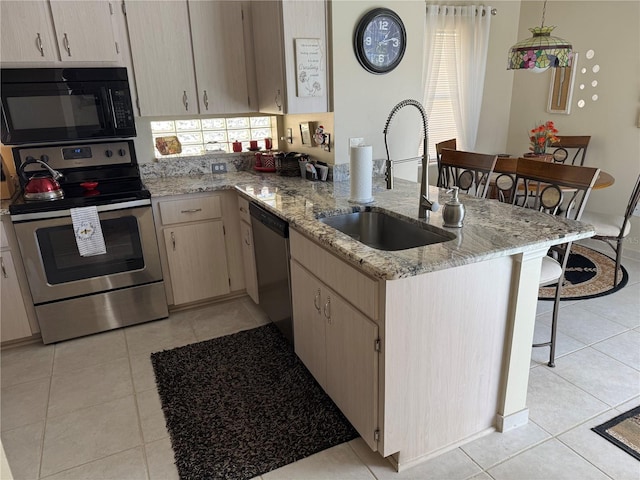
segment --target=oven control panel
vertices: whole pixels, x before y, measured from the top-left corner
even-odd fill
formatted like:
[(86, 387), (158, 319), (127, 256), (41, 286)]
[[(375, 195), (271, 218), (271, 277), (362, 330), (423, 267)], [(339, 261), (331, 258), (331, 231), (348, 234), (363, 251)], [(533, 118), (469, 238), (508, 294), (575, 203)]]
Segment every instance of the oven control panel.
[[(56, 145), (24, 147), (14, 147), (13, 152), (17, 170), (25, 161), (33, 158), (44, 162), (54, 169), (62, 172), (66, 169), (89, 168), (98, 166), (135, 165), (133, 142), (125, 140), (123, 141), (104, 142), (91, 144), (73, 145), (68, 144), (62, 145)], [(30, 172), (36, 172), (45, 168), (37, 164), (26, 166), (25, 171)]]

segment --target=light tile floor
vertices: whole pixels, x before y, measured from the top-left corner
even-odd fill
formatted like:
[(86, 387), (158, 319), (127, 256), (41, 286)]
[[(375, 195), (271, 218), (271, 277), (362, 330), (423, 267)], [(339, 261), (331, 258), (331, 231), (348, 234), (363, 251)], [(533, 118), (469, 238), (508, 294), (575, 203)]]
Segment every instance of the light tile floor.
[[(0, 427), (3, 446), (16, 479), (118, 479), (175, 479), (177, 473), (148, 354), (258, 326), (267, 320), (247, 297), (220, 304), (176, 313), (168, 319), (47, 346), (29, 345), (2, 351)], [(548, 349), (533, 349), (528, 401), (530, 424), (505, 434), (493, 433), (398, 474), (359, 438), (261, 476), (265, 480), (288, 479), (570, 479), (640, 479), (640, 462), (592, 432), (590, 428), (640, 403), (640, 261), (625, 259), (624, 264), (630, 274), (629, 285), (615, 294), (596, 299), (562, 303), (558, 344), (559, 357), (553, 370), (544, 365)], [(536, 336), (542, 337), (549, 323), (551, 302), (539, 302)]]

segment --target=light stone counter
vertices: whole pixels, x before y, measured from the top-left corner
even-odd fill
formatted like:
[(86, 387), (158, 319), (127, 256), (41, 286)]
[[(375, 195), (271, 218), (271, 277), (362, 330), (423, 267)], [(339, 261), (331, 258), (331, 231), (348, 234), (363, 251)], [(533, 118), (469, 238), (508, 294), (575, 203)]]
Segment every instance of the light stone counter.
[[(413, 221), (420, 222), (417, 215), (418, 210), (419, 184), (397, 179), (393, 190), (387, 190), (381, 177), (374, 179), (373, 194), (374, 202), (368, 205), (353, 204), (348, 201), (350, 190), (349, 182), (311, 182), (298, 178), (284, 177), (273, 174), (255, 174), (251, 172), (234, 172), (225, 174), (208, 174), (145, 179), (144, 183), (154, 197), (213, 191), (232, 188), (289, 222), (290, 226), (322, 244), (339, 256), (375, 277), (388, 280), (407, 277), (539, 249), (563, 242), (591, 237), (594, 233), (592, 226), (500, 203), (495, 200), (483, 200), (461, 195), (461, 200), (467, 211), (462, 229), (445, 228), (457, 236), (455, 240), (433, 245), (392, 252), (373, 249), (318, 221), (317, 218), (367, 209), (385, 211), (408, 217)], [(443, 191), (431, 186), (430, 199), (438, 198), (442, 205), (451, 197)], [(443, 229), (441, 210), (428, 216), (426, 223)]]

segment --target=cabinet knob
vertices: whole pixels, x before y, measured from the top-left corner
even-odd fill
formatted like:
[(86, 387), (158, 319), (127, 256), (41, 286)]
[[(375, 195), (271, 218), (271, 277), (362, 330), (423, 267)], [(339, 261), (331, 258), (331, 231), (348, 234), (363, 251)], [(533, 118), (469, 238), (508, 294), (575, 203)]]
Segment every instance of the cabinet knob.
[(8, 278), (8, 275), (5, 267), (3, 258), (1, 256), (0, 258), (0, 266), (2, 274), (2, 275), (4, 278)]
[(68, 56), (71, 57), (70, 44), (67, 34), (68, 33), (64, 33), (63, 43), (64, 47), (67, 52)]
[(323, 308), (325, 318), (327, 319), (329, 324), (333, 323), (332, 322), (331, 316), (330, 297), (327, 297), (327, 300), (324, 306), (324, 310)]
[(282, 106), (281, 91), (278, 89), (274, 100), (276, 105), (278, 109), (278, 111), (282, 111)]
[(41, 56), (43, 57), (45, 56), (44, 53), (42, 41), (40, 33), (37, 33), (36, 43), (37, 47), (40, 52)]
[(321, 309), (320, 304), (320, 296), (321, 294), (320, 289), (318, 289), (314, 297), (314, 305), (318, 313), (320, 313)]
[(171, 239), (173, 250), (174, 252), (176, 249), (176, 243), (175, 236), (174, 232), (171, 232)]

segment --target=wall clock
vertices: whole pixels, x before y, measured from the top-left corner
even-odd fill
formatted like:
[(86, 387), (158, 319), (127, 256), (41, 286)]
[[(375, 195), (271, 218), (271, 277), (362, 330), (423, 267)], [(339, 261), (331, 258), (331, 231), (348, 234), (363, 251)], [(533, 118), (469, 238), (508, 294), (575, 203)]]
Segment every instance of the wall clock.
[(376, 8), (366, 13), (359, 21), (354, 32), (354, 48), (357, 59), (364, 69), (375, 74), (383, 74), (389, 72), (398, 66), (405, 52), (406, 46), (406, 31), (403, 23), (399, 16), (390, 9), (382, 8)]

